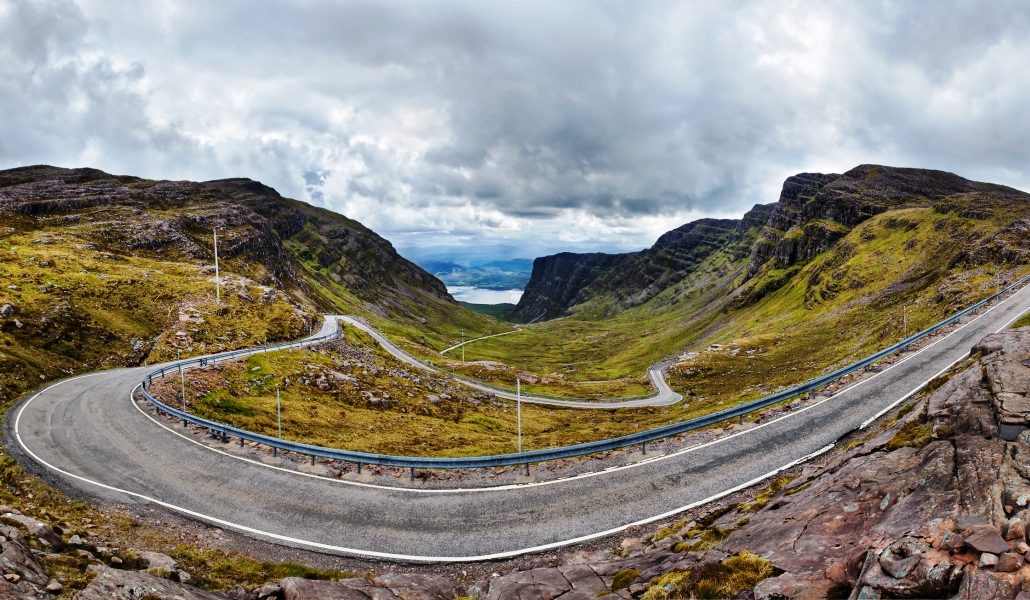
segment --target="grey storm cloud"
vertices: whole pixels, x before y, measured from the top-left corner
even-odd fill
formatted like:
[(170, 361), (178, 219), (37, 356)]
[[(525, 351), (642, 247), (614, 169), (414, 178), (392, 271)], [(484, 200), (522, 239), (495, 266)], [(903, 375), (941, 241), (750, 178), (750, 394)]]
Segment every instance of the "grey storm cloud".
[(906, 2), (525, 2), (200, 2), (124, 3), (105, 0), (0, 1), (0, 167), (39, 163), (86, 166), (149, 177), (204, 179), (245, 175), (360, 220), (402, 245), (437, 243), (450, 236), (469, 241), (548, 239), (599, 248), (643, 246), (689, 218), (739, 214), (757, 202), (773, 202), (784, 177), (800, 171), (841, 171), (864, 162), (947, 169), (969, 177), (1029, 188), (1030, 13), (1025, 2)]

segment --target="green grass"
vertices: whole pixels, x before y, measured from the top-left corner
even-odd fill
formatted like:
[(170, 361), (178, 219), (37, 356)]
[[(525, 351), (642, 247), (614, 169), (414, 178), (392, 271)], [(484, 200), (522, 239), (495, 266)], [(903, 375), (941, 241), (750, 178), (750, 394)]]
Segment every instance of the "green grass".
[(772, 562), (746, 551), (744, 551), (721, 562), (706, 564), (689, 571), (673, 571), (660, 576), (649, 582), (646, 590), (641, 597), (642, 600), (670, 600), (682, 598), (708, 599), (734, 598), (741, 592), (751, 590), (761, 581), (782, 572), (774, 568)]
[[(695, 352), (668, 370), (673, 389), (690, 394), (692, 404), (713, 410), (762, 396), (815, 377), (892, 344), (905, 336), (902, 307), (907, 306), (909, 335), (994, 292), (993, 275), (1003, 269), (1010, 281), (1028, 269), (956, 262), (955, 256), (1014, 217), (999, 207), (993, 219), (979, 220), (941, 214), (930, 208), (906, 208), (883, 213), (854, 228), (836, 246), (803, 265), (781, 270), (768, 263), (753, 279), (741, 285), (740, 271), (748, 259), (719, 252), (685, 281), (665, 290), (646, 304), (606, 316), (612, 308), (602, 297), (578, 309), (573, 316), (528, 326), (518, 334), (479, 341), (466, 347), (466, 361), (495, 361), (561, 383), (603, 382), (601, 393), (629, 395), (645, 387), (644, 370), (655, 361), (687, 351)], [(495, 376), (475, 367), (469, 374), (495, 382), (514, 379), (508, 371)], [(427, 352), (422, 356), (444, 365), (442, 359)], [(743, 301), (768, 288), (755, 302)], [(536, 390), (549, 394), (546, 385)]]
[(459, 301), (460, 305), (474, 312), (489, 316), (498, 320), (507, 321), (510, 317), (515, 305), (510, 303), (492, 304), (478, 304)]
[[(186, 372), (186, 394), (190, 410), (204, 417), (275, 437), (278, 432), (275, 390), (280, 389), (283, 433), (287, 439), (331, 447), (372, 452), (433, 456), (465, 456), (513, 452), (517, 447), (515, 402), (499, 401), (441, 375), (413, 370), (383, 351), (373, 339), (355, 328), (344, 326), (344, 344), (332, 344), (316, 349), (303, 349), (252, 355), (245, 359)], [(680, 414), (673, 408), (575, 410), (525, 404), (522, 408), (524, 449), (537, 449), (608, 438), (668, 422)], [(176, 377), (154, 382), (151, 391), (175, 406), (180, 403), (180, 382)], [(325, 390), (317, 384), (322, 377)]]

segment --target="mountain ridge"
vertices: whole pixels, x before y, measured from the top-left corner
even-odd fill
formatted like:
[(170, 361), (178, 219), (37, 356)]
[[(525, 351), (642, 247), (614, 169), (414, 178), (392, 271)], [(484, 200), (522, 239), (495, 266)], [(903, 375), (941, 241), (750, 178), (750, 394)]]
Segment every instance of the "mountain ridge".
[[(738, 257), (746, 245), (748, 262), (734, 279), (733, 294), (735, 305), (752, 304), (790, 278), (786, 275), (759, 282), (755, 281), (758, 274), (805, 264), (840, 241), (851, 230), (874, 215), (905, 206), (938, 206), (943, 209), (952, 197), (980, 193), (1026, 196), (1023, 192), (1005, 186), (971, 181), (945, 171), (862, 164), (842, 174), (799, 173), (785, 179), (777, 203), (758, 204), (739, 219), (718, 220), (703, 219), (682, 225), (662, 235), (649, 250), (619, 254), (585, 254), (563, 253), (537, 258), (527, 289), (512, 316), (521, 319), (550, 319), (577, 314), (608, 317), (646, 302), (690, 275), (704, 259), (722, 250)], [(688, 236), (694, 229), (714, 226), (724, 231), (733, 228), (733, 235), (717, 235), (705, 242), (683, 245), (673, 241)], [(619, 298), (619, 303), (603, 302), (603, 298)], [(975, 208), (963, 214), (975, 214)]]

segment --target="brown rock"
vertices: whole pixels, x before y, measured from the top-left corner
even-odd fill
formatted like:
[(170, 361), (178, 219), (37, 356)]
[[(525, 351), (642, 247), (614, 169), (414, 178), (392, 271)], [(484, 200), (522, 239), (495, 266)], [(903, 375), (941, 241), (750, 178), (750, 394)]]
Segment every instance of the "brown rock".
[(273, 582), (269, 582), (252, 592), (251, 596), (259, 600), (264, 600), (268, 598), (274, 598), (279, 596), (282, 592), (281, 586), (277, 583)]
[(89, 585), (74, 596), (74, 600), (136, 600), (147, 595), (164, 600), (224, 600), (224, 596), (172, 581), (155, 577), (144, 572), (124, 571), (101, 566), (94, 570), (98, 573)]
[[(18, 588), (32, 589), (25, 586), (31, 584), (44, 585), (49, 582), (50, 578), (38, 563), (29, 549), (21, 532), (14, 527), (0, 525), (0, 563), (8, 573), (17, 575), (20, 581)], [(0, 592), (0, 598), (4, 597)], [(0, 586), (0, 591), (4, 590)]]
[(179, 565), (176, 560), (165, 554), (157, 552), (147, 551), (137, 553), (148, 569), (163, 569), (173, 573), (179, 569)]
[(801, 576), (790, 573), (785, 573), (777, 577), (766, 579), (758, 583), (754, 590), (754, 600), (780, 600), (784, 599), (799, 600), (820, 600), (827, 597), (827, 593), (834, 582), (817, 575), (809, 574), (805, 576)]
[(964, 538), (961, 535), (951, 531), (946, 531), (942, 536), (940, 546), (941, 550), (956, 550), (965, 546)]
[(1000, 555), (995, 566), (995, 571), (1007, 573), (1017, 571), (1023, 566), (1024, 562), (1023, 556), (1014, 552), (1007, 552)]
[(987, 552), (983, 552), (979, 558), (978, 567), (981, 568), (993, 568), (998, 564), (999, 560), (999, 555)]
[(988, 363), (984, 370), (984, 374), (994, 394), (1005, 393), (1025, 394), (1030, 388), (1030, 368), (1018, 362), (1006, 361), (993, 361)]
[(965, 538), (965, 544), (979, 552), (983, 552), (995, 554), (1000, 554), (1009, 551), (1009, 546), (996, 528), (986, 526), (980, 528), (971, 535)]
[(588, 565), (574, 565), (572, 566), (564, 566), (558, 567), (558, 570), (569, 583), (572, 587), (573, 591), (584, 594), (590, 597), (595, 597), (608, 591), (608, 587), (604, 583)]
[(371, 583), (364, 579), (349, 579), (337, 581), (325, 581), (311, 580), (295, 577), (282, 579), (279, 585), (282, 591), (282, 599), (288, 600), (396, 600), (396, 596), (387, 589), (374, 587)]
[(375, 578), (372, 583), (376, 586), (389, 589), (394, 595), (403, 600), (451, 600), (459, 595), (457, 586), (446, 578), (440, 576), (420, 574), (411, 574), (388, 573)]
[(889, 549), (885, 549), (880, 555), (878, 561), (882, 570), (891, 576), (898, 579), (902, 579), (908, 576), (919, 562), (920, 556), (912, 556), (905, 558), (897, 555)]
[(1026, 525), (1022, 518), (1013, 518), (1008, 521), (1004, 537), (1005, 540), (1021, 540), (1025, 539), (1026, 533)]
[[(589, 564), (598, 576), (605, 577), (612, 577), (619, 572), (628, 569), (636, 569), (641, 571), (645, 571), (663, 562), (674, 554), (672, 552), (658, 550), (622, 559)], [(710, 554), (715, 551), (709, 551)]]
[(557, 569), (551, 568), (517, 572), (490, 580), (488, 592), (484, 595), (479, 595), (477, 600), (552, 600), (571, 590), (571, 586)]
[(63, 543), (50, 524), (20, 514), (12, 513), (8, 513), (3, 516), (23, 524), (31, 535), (55, 548), (59, 548)]
[(964, 572), (957, 596), (957, 600), (1015, 600), (1018, 589), (1008, 581), (1000, 578), (989, 572), (967, 566)]

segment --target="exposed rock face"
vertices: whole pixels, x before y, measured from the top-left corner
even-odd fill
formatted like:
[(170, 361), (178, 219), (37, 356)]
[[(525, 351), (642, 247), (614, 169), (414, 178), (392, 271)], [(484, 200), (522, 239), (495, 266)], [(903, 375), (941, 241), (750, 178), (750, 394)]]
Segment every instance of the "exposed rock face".
[[(514, 315), (525, 320), (560, 317), (593, 300), (609, 296), (618, 301), (608, 312), (643, 304), (693, 272), (707, 258), (721, 252), (747, 259), (741, 266), (745, 283), (767, 268), (788, 270), (780, 284), (793, 274), (789, 268), (806, 263), (836, 245), (853, 228), (873, 216), (895, 208), (932, 205), (941, 212), (949, 211), (956, 195), (988, 193), (1027, 200), (1025, 194), (1002, 186), (973, 182), (943, 171), (861, 165), (842, 175), (803, 173), (786, 178), (777, 203), (757, 206), (739, 221), (700, 220), (668, 232), (649, 250), (625, 254), (561, 254), (539, 258), (534, 263), (533, 273)], [(968, 259), (975, 260), (978, 252), (1010, 262), (1023, 256), (1024, 249), (1006, 247), (1005, 243), (986, 240), (982, 248), (971, 250)], [(751, 304), (777, 287), (776, 280), (754, 288), (742, 284), (734, 301)], [(1019, 221), (1009, 226), (1013, 233), (1030, 231), (1030, 222)], [(978, 218), (975, 210), (964, 208), (959, 216)], [(711, 231), (734, 228), (733, 236)], [(980, 212), (988, 216), (990, 209), (983, 207)]]
[(650, 249), (624, 254), (595, 253), (591, 254), (562, 253), (536, 259), (530, 281), (513, 315), (526, 321), (559, 317), (575, 306), (598, 297), (610, 298), (621, 308), (627, 308), (647, 302), (662, 290), (681, 281), (709, 256), (739, 241), (750, 230), (742, 228), (747, 224), (762, 222), (768, 214), (770, 207), (758, 205), (741, 220), (704, 219), (684, 225), (666, 233)]
[[(1030, 454), (1030, 437), (1022, 435), (1009, 443), (999, 437), (999, 423), (1027, 418), (1030, 414), (1006, 410), (998, 395), (1026, 392), (1027, 387), (1021, 387), (1023, 362), (1030, 359), (1030, 329), (989, 336), (974, 350), (988, 355), (946, 383), (897, 424), (814, 475), (808, 482), (797, 480), (792, 487), (807, 483), (807, 489), (773, 502), (715, 548), (731, 554), (746, 550), (763, 556), (788, 574), (778, 577), (796, 588), (799, 579), (810, 586), (851, 585), (866, 597), (942, 597), (956, 594), (977, 597), (989, 588), (998, 597), (1012, 598), (1025, 580), (1030, 588), (1030, 570), (1025, 563), (1027, 518), (1030, 514), (1030, 479), (1026, 459)], [(917, 432), (920, 427), (927, 435), (925, 444), (891, 449), (896, 435)], [(763, 589), (779, 584), (771, 580), (762, 583)]]
[(109, 600), (113, 599), (136, 600), (146, 597), (164, 600), (224, 600), (226, 596), (209, 592), (187, 585), (153, 576), (147, 573), (114, 569), (103, 567), (97, 570), (96, 576), (88, 586), (74, 596), (74, 600)]

